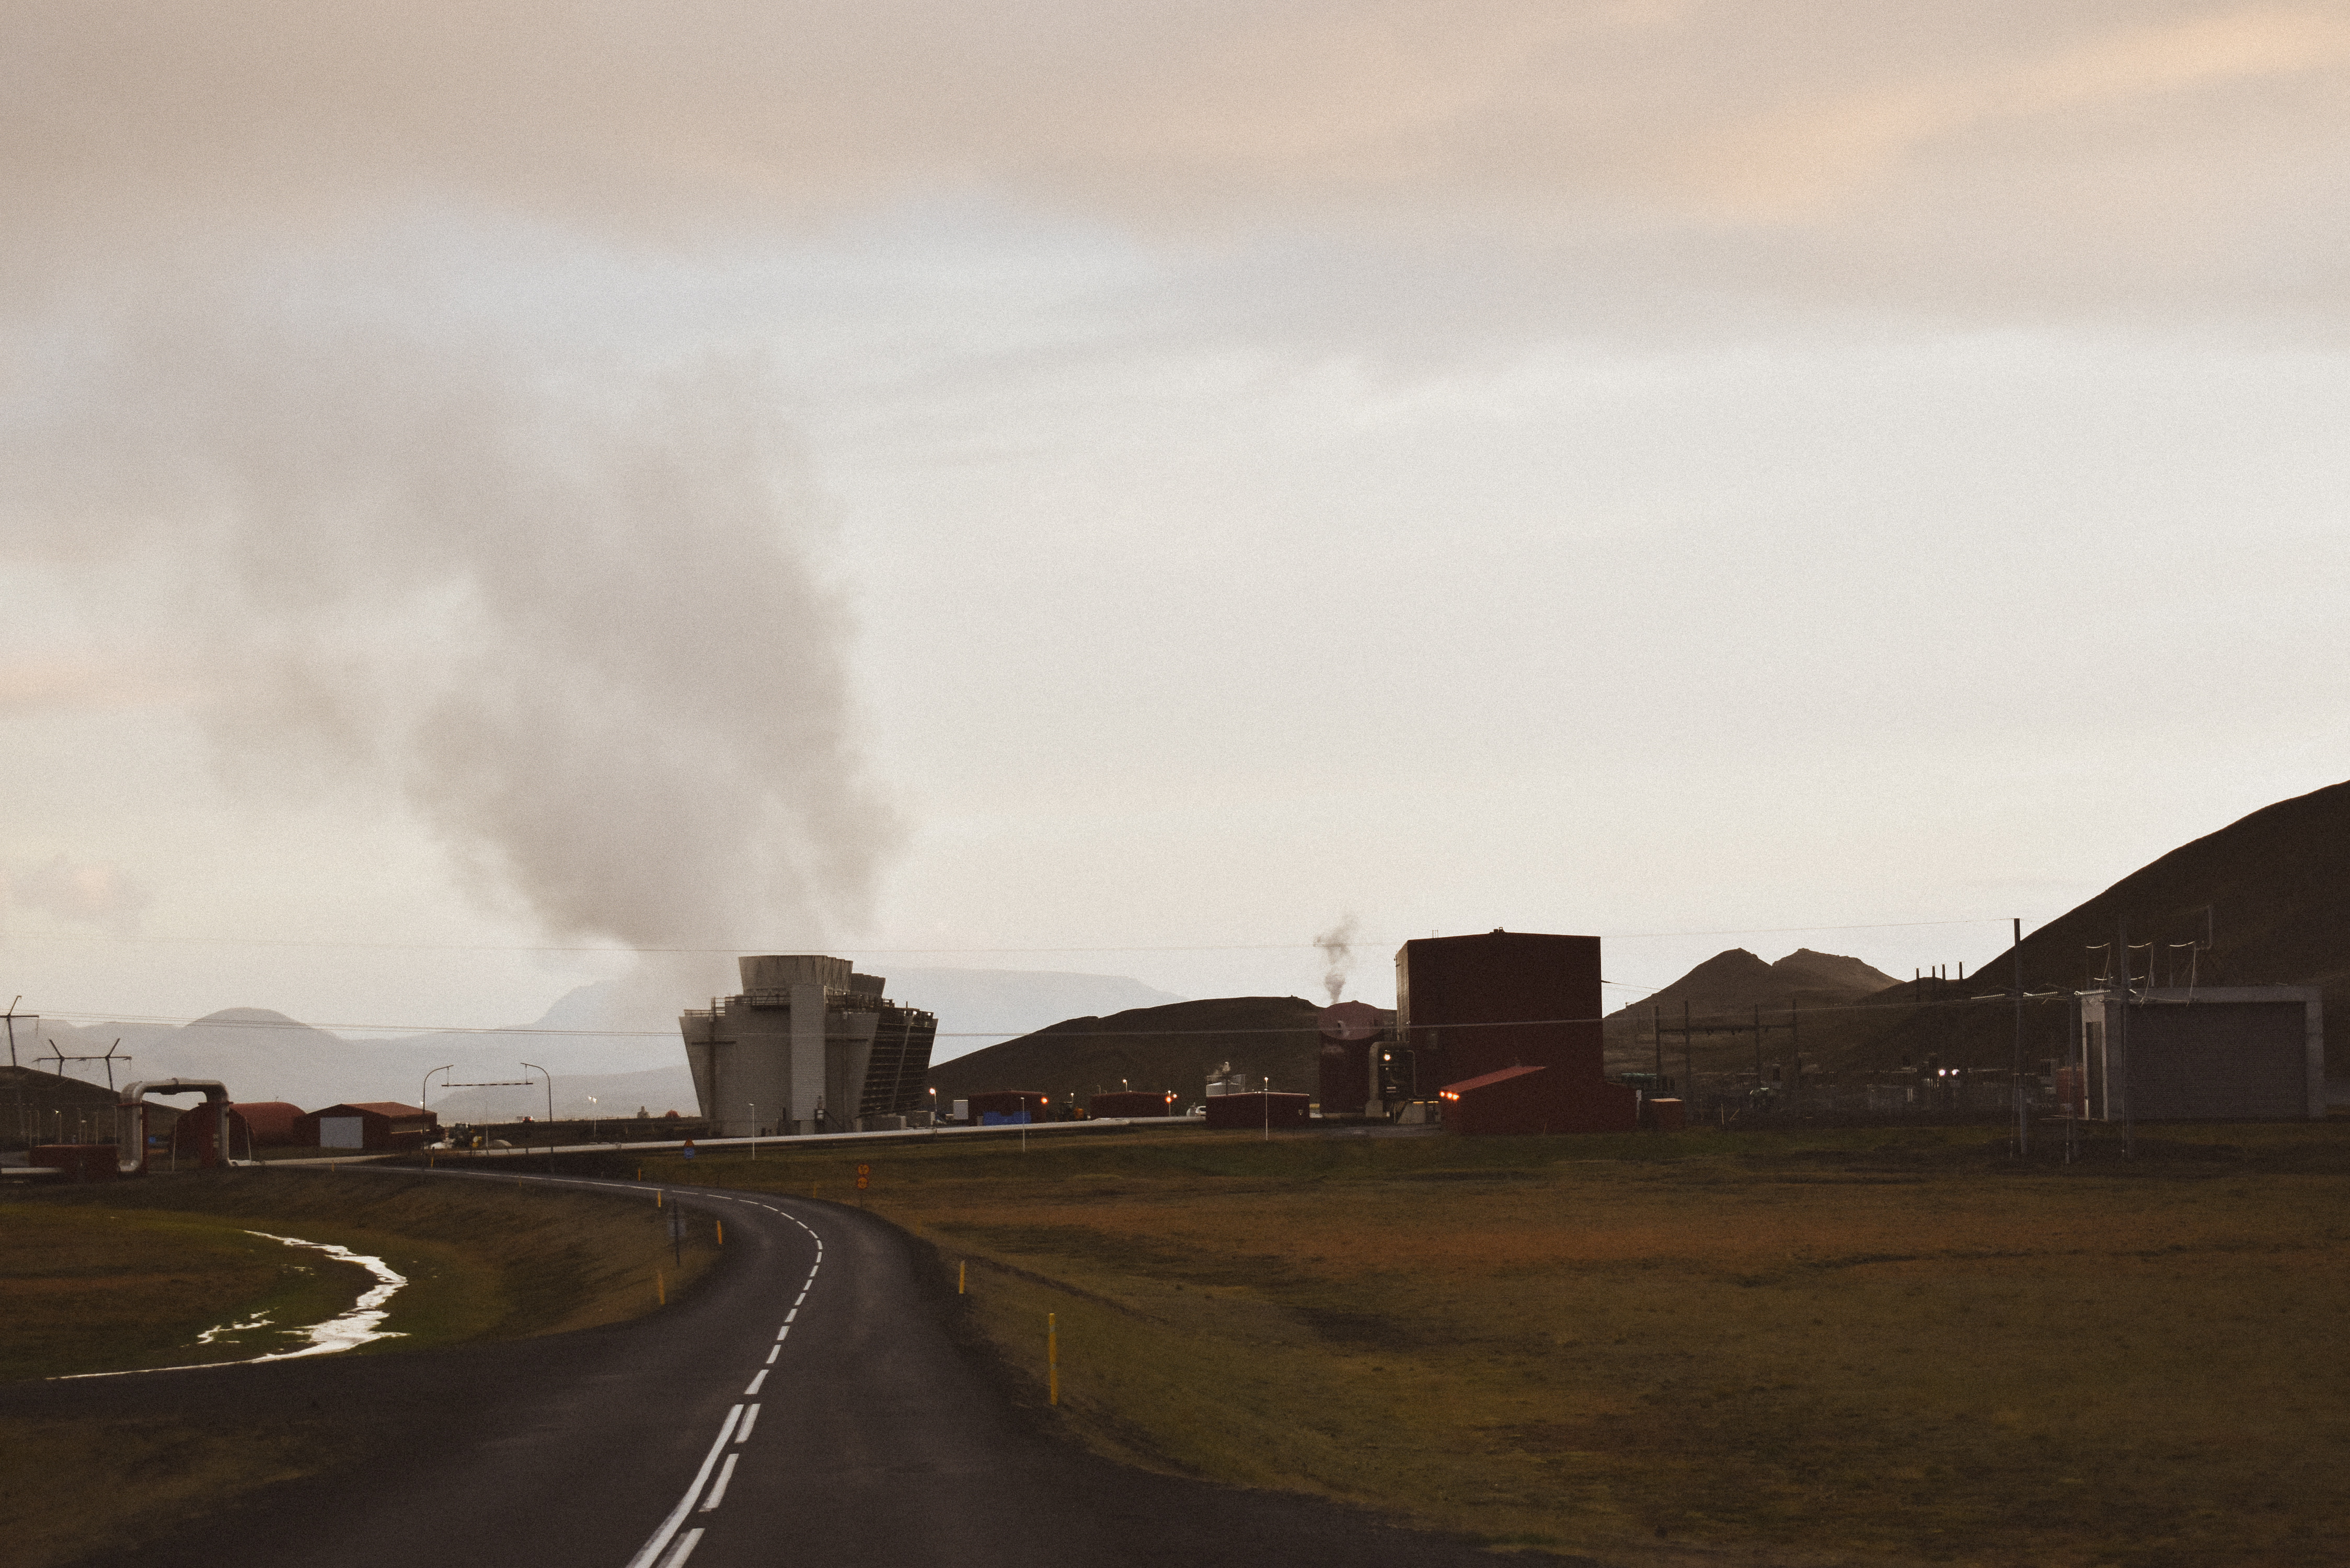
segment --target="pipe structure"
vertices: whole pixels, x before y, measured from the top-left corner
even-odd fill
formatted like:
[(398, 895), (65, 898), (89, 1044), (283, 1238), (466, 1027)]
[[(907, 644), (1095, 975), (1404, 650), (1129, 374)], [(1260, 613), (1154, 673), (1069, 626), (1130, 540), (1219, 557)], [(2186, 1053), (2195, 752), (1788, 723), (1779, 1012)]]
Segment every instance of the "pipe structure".
[[(230, 1144), (230, 1100), (224, 1085), (218, 1080), (172, 1078), (132, 1083), (120, 1089), (117, 1107), (118, 1167), (122, 1175), (143, 1175), (148, 1168), (143, 1108), (149, 1095), (204, 1094), (208, 1111), (216, 1117), (213, 1144), (214, 1164), (234, 1164)], [(136, 1158), (123, 1158), (120, 1152), (127, 1142), (131, 1147)]]

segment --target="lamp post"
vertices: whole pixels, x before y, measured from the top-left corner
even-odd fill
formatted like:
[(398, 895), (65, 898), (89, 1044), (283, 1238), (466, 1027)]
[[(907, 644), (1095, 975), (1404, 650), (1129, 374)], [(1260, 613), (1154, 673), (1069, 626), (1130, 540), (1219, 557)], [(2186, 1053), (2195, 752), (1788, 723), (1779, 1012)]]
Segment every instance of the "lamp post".
[(1266, 1075), (1263, 1080), (1264, 1085), (1263, 1097), (1264, 1123), (1263, 1141), (1269, 1141), (1270, 1134), (1270, 1076)]
[(536, 1070), (542, 1073), (545, 1082), (547, 1113), (547, 1133), (550, 1162), (553, 1146), (552, 1075), (545, 1067), (523, 1061), (520, 1065), (529, 1070)]
[(751, 1149), (750, 1158), (755, 1161), (759, 1126), (756, 1116), (755, 1101), (746, 1101), (746, 1105), (751, 1112), (752, 1130)]
[(453, 1064), (446, 1064), (427, 1071), (421, 1083), (419, 1107), (421, 1111), (430, 1111), (427, 1097), (429, 1094), (429, 1079), (436, 1073), (444, 1073), (453, 1069)]
[(586, 1097), (591, 1107), (591, 1121), (590, 1142), (597, 1141), (598, 1117), (597, 1110), (593, 1108), (598, 1106), (600, 1102), (597, 1096), (589, 1096)]

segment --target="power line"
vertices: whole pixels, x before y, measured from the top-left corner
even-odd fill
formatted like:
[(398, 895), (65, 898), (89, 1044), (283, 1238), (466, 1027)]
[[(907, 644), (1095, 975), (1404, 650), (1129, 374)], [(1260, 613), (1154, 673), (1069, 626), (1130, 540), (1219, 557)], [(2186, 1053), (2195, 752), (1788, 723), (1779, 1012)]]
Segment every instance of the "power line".
[[(1287, 951), (1319, 950), (1324, 945), (1315, 942), (878, 948), (833, 943), (805, 945), (742, 942), (721, 946), (658, 946), (605, 943), (541, 944), (434, 943), (372, 940), (187, 936), (129, 936), (92, 933), (12, 932), (4, 940), (120, 945), (173, 945), (294, 949), (639, 955), (738, 955), (759, 952), (830, 950), (845, 955), (881, 957), (967, 954), (1044, 954)], [(1940, 927), (1995, 923), (2008, 917), (1962, 917), (1920, 920), (1814, 924), (1767, 928), (1597, 932), (1604, 940), (1626, 940), (1794, 934), (1808, 932)], [(1350, 945), (1372, 948), (1398, 945), (1416, 938), (1360, 938)]]
[[(414, 1034), (459, 1034), (486, 1039), (540, 1036), (630, 1039), (673, 1039), (675, 1030), (557, 1029), (535, 1026), (468, 1026), (306, 1022), (293, 1019), (229, 1020), (117, 1013), (52, 1012), (42, 1015), (55, 1021), (251, 1029), (292, 1029)], [(1129, 1038), (1139, 1035), (1290, 1034), (1317, 1032), (1317, 1025), (1312, 1023), (1265, 1028), (1065, 1030), (1050, 1025), (1035, 1029), (993, 1031), (941, 1031), (934, 1039), (1010, 1039), (1050, 1033), (1055, 1038)], [(1933, 1002), (1869, 1001), (1805, 1005), (1805, 1014), (1902, 1007), (1906, 1008), (1957, 1005), (1972, 1002), (2013, 1000), (2005, 992), (1987, 996), (1948, 998)], [(1606, 1023), (1607, 1014), (1590, 1017), (1501, 1021), (1473, 1023), (1410, 1025), (1413, 1030), (1481, 1029)], [(2027, 993), (2024, 999), (2035, 1001), (2067, 994), (2054, 992)], [(1730, 1013), (1710, 1013), (1707, 1017), (1737, 1016)]]

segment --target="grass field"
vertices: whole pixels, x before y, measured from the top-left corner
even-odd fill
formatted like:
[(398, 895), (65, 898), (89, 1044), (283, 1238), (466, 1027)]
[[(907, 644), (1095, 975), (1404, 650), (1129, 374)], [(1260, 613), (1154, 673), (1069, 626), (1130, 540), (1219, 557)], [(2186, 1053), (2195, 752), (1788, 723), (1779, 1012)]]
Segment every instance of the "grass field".
[[(242, 1171), (104, 1184), (0, 1204), (0, 1296), (6, 1302), (6, 1332), (0, 1334), (0, 1380), (237, 1359), (286, 1347), (265, 1329), (196, 1343), (204, 1331), (267, 1315), (278, 1326), (314, 1323), (343, 1312), (373, 1281), (359, 1267), (247, 1234), (254, 1230), (338, 1244), (381, 1259), (411, 1282), (390, 1300), (384, 1327), (401, 1335), (348, 1354), (385, 1354), (454, 1342), (560, 1332), (636, 1317), (691, 1284), (715, 1256), (705, 1227), (697, 1226), (679, 1268), (650, 1201), (431, 1178), (348, 1172)], [(317, 1470), (350, 1457), (349, 1436), (325, 1421), (243, 1417), (232, 1408), (199, 1420), (0, 1419), (0, 1533), (10, 1564), (32, 1568), (130, 1543), (254, 1487)]]
[[(2105, 1149), (2073, 1169), (2007, 1160), (1991, 1129), (1573, 1139), (1275, 1139), (1195, 1132), (878, 1151), (867, 1202), (971, 1265), (973, 1316), (1033, 1388), (1043, 1381), (1045, 1314), (1060, 1322), (1064, 1421), (1106, 1452), (1236, 1483), (1310, 1490), (1494, 1542), (1614, 1563), (1732, 1560), (2158, 1565), (2340, 1563), (2339, 1525), (2350, 1499), (2350, 1128), (2322, 1126), (2157, 1130), (2126, 1166)], [(698, 1181), (839, 1192), (849, 1156), (763, 1157), (757, 1165), (704, 1155)]]

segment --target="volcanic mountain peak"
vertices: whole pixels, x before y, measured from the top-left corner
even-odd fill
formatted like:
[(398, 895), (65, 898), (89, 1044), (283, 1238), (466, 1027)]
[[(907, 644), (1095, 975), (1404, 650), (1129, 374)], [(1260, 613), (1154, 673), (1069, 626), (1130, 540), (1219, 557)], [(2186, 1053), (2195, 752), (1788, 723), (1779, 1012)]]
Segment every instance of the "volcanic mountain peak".
[(1706, 1016), (1751, 1011), (1757, 1006), (1776, 1010), (1795, 1002), (1839, 1003), (1851, 1002), (1899, 983), (1858, 959), (1800, 949), (1772, 964), (1746, 949), (1728, 950), (1704, 961), (1666, 987), (1609, 1015), (1610, 1023), (1619, 1029), (1634, 1027), (1659, 1008)]
[(1856, 958), (1825, 953), (1807, 949), (1798, 949), (1770, 966), (1773, 971), (1798, 984), (1832, 989), (1847, 989), (1869, 993), (1900, 983), (1894, 978)]

